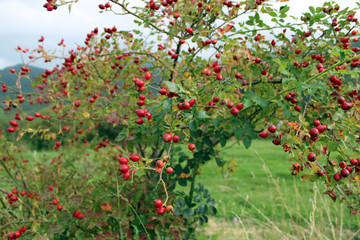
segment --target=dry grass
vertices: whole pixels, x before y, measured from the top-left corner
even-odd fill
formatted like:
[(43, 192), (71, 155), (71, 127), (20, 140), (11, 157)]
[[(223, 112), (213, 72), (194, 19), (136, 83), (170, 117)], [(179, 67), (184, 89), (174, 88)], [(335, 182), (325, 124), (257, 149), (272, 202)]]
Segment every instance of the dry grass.
[[(198, 239), (218, 239), (239, 240), (244, 239), (248, 240), (267, 239), (288, 239), (341, 240), (360, 239), (360, 220), (359, 216), (349, 215), (349, 210), (345, 204), (334, 204), (331, 199), (320, 191), (319, 183), (313, 183), (312, 196), (309, 200), (311, 203), (311, 208), (305, 209), (299, 199), (303, 199), (301, 195), (302, 189), (294, 179), (293, 186), (281, 187), (279, 183), (279, 179), (275, 178), (268, 168), (263, 158), (254, 150), (262, 162), (264, 171), (268, 173), (269, 194), (267, 199), (263, 199), (266, 204), (255, 206), (251, 201), (249, 196), (244, 196), (239, 192), (228, 186), (221, 186), (222, 192), (232, 197), (240, 197), (242, 200), (243, 209), (238, 212), (229, 211), (229, 209), (225, 209), (218, 206), (219, 210), (223, 212), (224, 216), (233, 216), (235, 221), (232, 222), (223, 218), (213, 218), (209, 219), (209, 224), (200, 229), (203, 236)], [(265, 207), (270, 207), (275, 211), (281, 211), (283, 218), (274, 220), (273, 215), (264, 215)], [(359, 226), (358, 230), (350, 230), (344, 226), (344, 218), (351, 218), (351, 221)], [(286, 197), (290, 190), (296, 195), (296, 201), (290, 204), (286, 201)], [(255, 209), (258, 214), (256, 218), (250, 216), (245, 212), (249, 208)]]

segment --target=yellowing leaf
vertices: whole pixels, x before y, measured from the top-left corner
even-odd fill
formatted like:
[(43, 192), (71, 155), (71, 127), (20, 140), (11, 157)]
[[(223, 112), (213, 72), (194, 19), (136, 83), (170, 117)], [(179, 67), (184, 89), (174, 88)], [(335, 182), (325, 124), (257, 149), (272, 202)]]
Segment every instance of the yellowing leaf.
[(90, 118), (90, 114), (87, 112), (83, 112), (83, 114), (82, 114), (84, 118)]
[(111, 211), (111, 207), (110, 203), (102, 203), (101, 206), (102, 210), (110, 212)]
[(297, 122), (289, 122), (287, 123), (291, 126), (296, 126), (297, 124)]

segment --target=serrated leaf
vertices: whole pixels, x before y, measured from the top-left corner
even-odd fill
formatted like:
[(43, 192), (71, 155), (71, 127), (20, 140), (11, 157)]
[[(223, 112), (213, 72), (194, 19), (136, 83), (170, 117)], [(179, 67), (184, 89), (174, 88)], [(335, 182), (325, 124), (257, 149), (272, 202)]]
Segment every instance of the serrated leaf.
[(165, 99), (163, 103), (163, 110), (168, 110), (172, 105), (172, 100), (170, 97), (169, 99)]
[(165, 85), (166, 83), (168, 90), (171, 92), (175, 92), (173, 93), (180, 91), (178, 90), (182, 90), (182, 88), (177, 84), (169, 81), (165, 81)]
[(124, 140), (128, 134), (129, 132), (130, 131), (126, 128), (122, 129), (122, 130), (115, 139), (115, 141), (119, 141), (117, 142)]
[(315, 14), (315, 8), (312, 6), (310, 6), (309, 9), (311, 12), (311, 13)]
[(285, 13), (290, 10), (290, 7), (287, 5), (283, 6), (281, 6), (280, 9), (280, 13)]
[(252, 140), (250, 136), (248, 135), (244, 135), (243, 139), (243, 143), (247, 150), (251, 145), (252, 141)]
[(189, 123), (189, 126), (190, 130), (195, 131), (198, 127), (198, 125), (196, 121), (195, 120), (191, 120)]
[(209, 116), (207, 115), (205, 111), (198, 111), (195, 115), (195, 119), (202, 119), (209, 118)]
[(219, 157), (215, 157), (217, 165), (220, 167), (224, 166), (226, 162), (221, 158)]

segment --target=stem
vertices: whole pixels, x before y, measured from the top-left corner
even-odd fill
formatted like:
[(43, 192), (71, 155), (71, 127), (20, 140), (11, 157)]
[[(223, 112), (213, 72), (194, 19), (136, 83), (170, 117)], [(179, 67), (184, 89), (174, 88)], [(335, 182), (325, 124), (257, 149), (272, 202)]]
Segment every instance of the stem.
[[(144, 21), (144, 19), (143, 19), (139, 16), (127, 9), (124, 4), (118, 2), (114, 0), (109, 0), (113, 3), (118, 5), (128, 14), (132, 15), (137, 18), (141, 20), (143, 23)], [(162, 33), (164, 33), (168, 35), (172, 35), (169, 32), (162, 30), (153, 24), (149, 22), (148, 23), (149, 25), (158, 31)], [(176, 35), (173, 36), (180, 39), (180, 37)]]
[(189, 194), (188, 205), (190, 208), (192, 201), (194, 192), (195, 184), (195, 183), (197, 172), (199, 168), (200, 164), (198, 163), (197, 162), (193, 171), (193, 176), (190, 189)]

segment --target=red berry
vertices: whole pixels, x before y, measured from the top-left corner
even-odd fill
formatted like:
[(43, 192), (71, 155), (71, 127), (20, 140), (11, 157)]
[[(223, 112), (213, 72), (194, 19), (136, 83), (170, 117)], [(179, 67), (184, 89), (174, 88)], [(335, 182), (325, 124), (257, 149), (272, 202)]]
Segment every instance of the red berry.
[(157, 199), (153, 201), (153, 205), (157, 208), (160, 208), (163, 204), (162, 200), (161, 199)]
[(274, 145), (280, 145), (281, 142), (280, 139), (276, 138), (272, 141)]
[(314, 120), (313, 123), (314, 126), (316, 127), (320, 125), (322, 123), (318, 120)]
[(180, 141), (180, 137), (178, 135), (174, 135), (173, 138), (173, 142), (175, 142), (176, 143)]
[(347, 169), (342, 169), (341, 172), (341, 176), (343, 177), (347, 177), (351, 174), (350, 173)]
[(317, 128), (314, 128), (310, 129), (309, 133), (311, 137), (317, 137), (319, 133), (319, 130)]
[(58, 205), (57, 208), (59, 211), (63, 209), (63, 206), (62, 205)]
[(167, 173), (169, 174), (173, 173), (173, 168), (172, 167), (168, 167), (166, 170)]
[(326, 125), (320, 125), (316, 127), (316, 128), (319, 132), (320, 133), (324, 132), (326, 129)]
[(244, 106), (243, 107), (243, 103), (237, 103), (236, 107), (238, 110), (242, 110)]
[(53, 191), (54, 187), (55, 186), (49, 185), (49, 187), (48, 187), (50, 191)]
[(81, 220), (85, 217), (84, 216), (83, 214), (79, 214), (77, 218), (80, 220)]
[(79, 212), (78, 211), (74, 211), (72, 214), (73, 217), (78, 217), (79, 216)]
[(268, 131), (272, 133), (275, 133), (276, 131), (276, 126), (274, 125), (272, 125), (268, 127)]
[(344, 161), (342, 161), (339, 163), (339, 167), (344, 169), (345, 167), (346, 169), (347, 163)]
[(316, 154), (314, 153), (309, 153), (307, 158), (309, 158), (307, 159), (311, 162), (314, 162), (317, 158)]
[(163, 136), (163, 141), (166, 142), (170, 142), (172, 139), (172, 135), (169, 133), (165, 133)]
[(323, 176), (324, 174), (325, 173), (321, 170), (318, 170), (317, 173), (318, 176)]
[(21, 226), (23, 227), (20, 227), (19, 231), (20, 229), (20, 232), (26, 232), (27, 231), (27, 227), (25, 226)]
[(164, 162), (161, 160), (157, 160), (156, 163), (156, 167), (161, 168), (164, 166)]
[(34, 119), (34, 117), (32, 116), (28, 116), (25, 118), (29, 121), (35, 120)]
[(18, 125), (17, 121), (13, 120), (10, 120), (9, 122), (11, 126), (16, 127), (18, 127)]
[(334, 180), (338, 181), (342, 179), (340, 178), (342, 178), (340, 174), (336, 173), (336, 175), (335, 173), (333, 177), (334, 179)]
[(167, 93), (167, 89), (165, 88), (161, 88), (163, 89), (159, 89), (161, 90), (159, 91), (161, 95), (166, 95)]
[(232, 109), (234, 104), (232, 102), (228, 102), (227, 105), (227, 106), (230, 110), (231, 107)]
[(237, 108), (232, 108), (231, 110), (231, 114), (235, 116), (238, 115), (239, 111)]
[(127, 164), (128, 163), (128, 159), (124, 157), (120, 157), (119, 160), (120, 164)]
[(144, 77), (146, 80), (150, 80), (151, 78), (151, 73), (150, 72), (146, 72), (144, 76)]
[(126, 180), (130, 178), (131, 174), (130, 172), (127, 172), (123, 174), (123, 178)]
[(120, 171), (123, 173), (125, 173), (129, 171), (129, 167), (128, 164), (121, 164), (119, 168), (119, 172)]
[(196, 148), (195, 144), (192, 144), (192, 143), (188, 145), (188, 149), (192, 151), (194, 151)]
[(192, 107), (197, 101), (198, 100), (192, 99), (189, 101), (190, 106)]
[(137, 123), (135, 124), (142, 125), (144, 121), (142, 120), (144, 119), (138, 118), (138, 120), (137, 118), (135, 122)]
[(165, 207), (161, 207), (163, 206), (159, 207), (157, 211), (159, 215), (160, 215), (164, 214), (166, 210)]
[(136, 162), (140, 160), (140, 156), (136, 154), (131, 154), (130, 159), (131, 161)]
[(268, 132), (264, 131), (260, 132), (260, 137), (265, 138), (269, 137), (268, 136)]
[(350, 161), (351, 165), (357, 165), (358, 163), (359, 162), (355, 159), (351, 159)]

